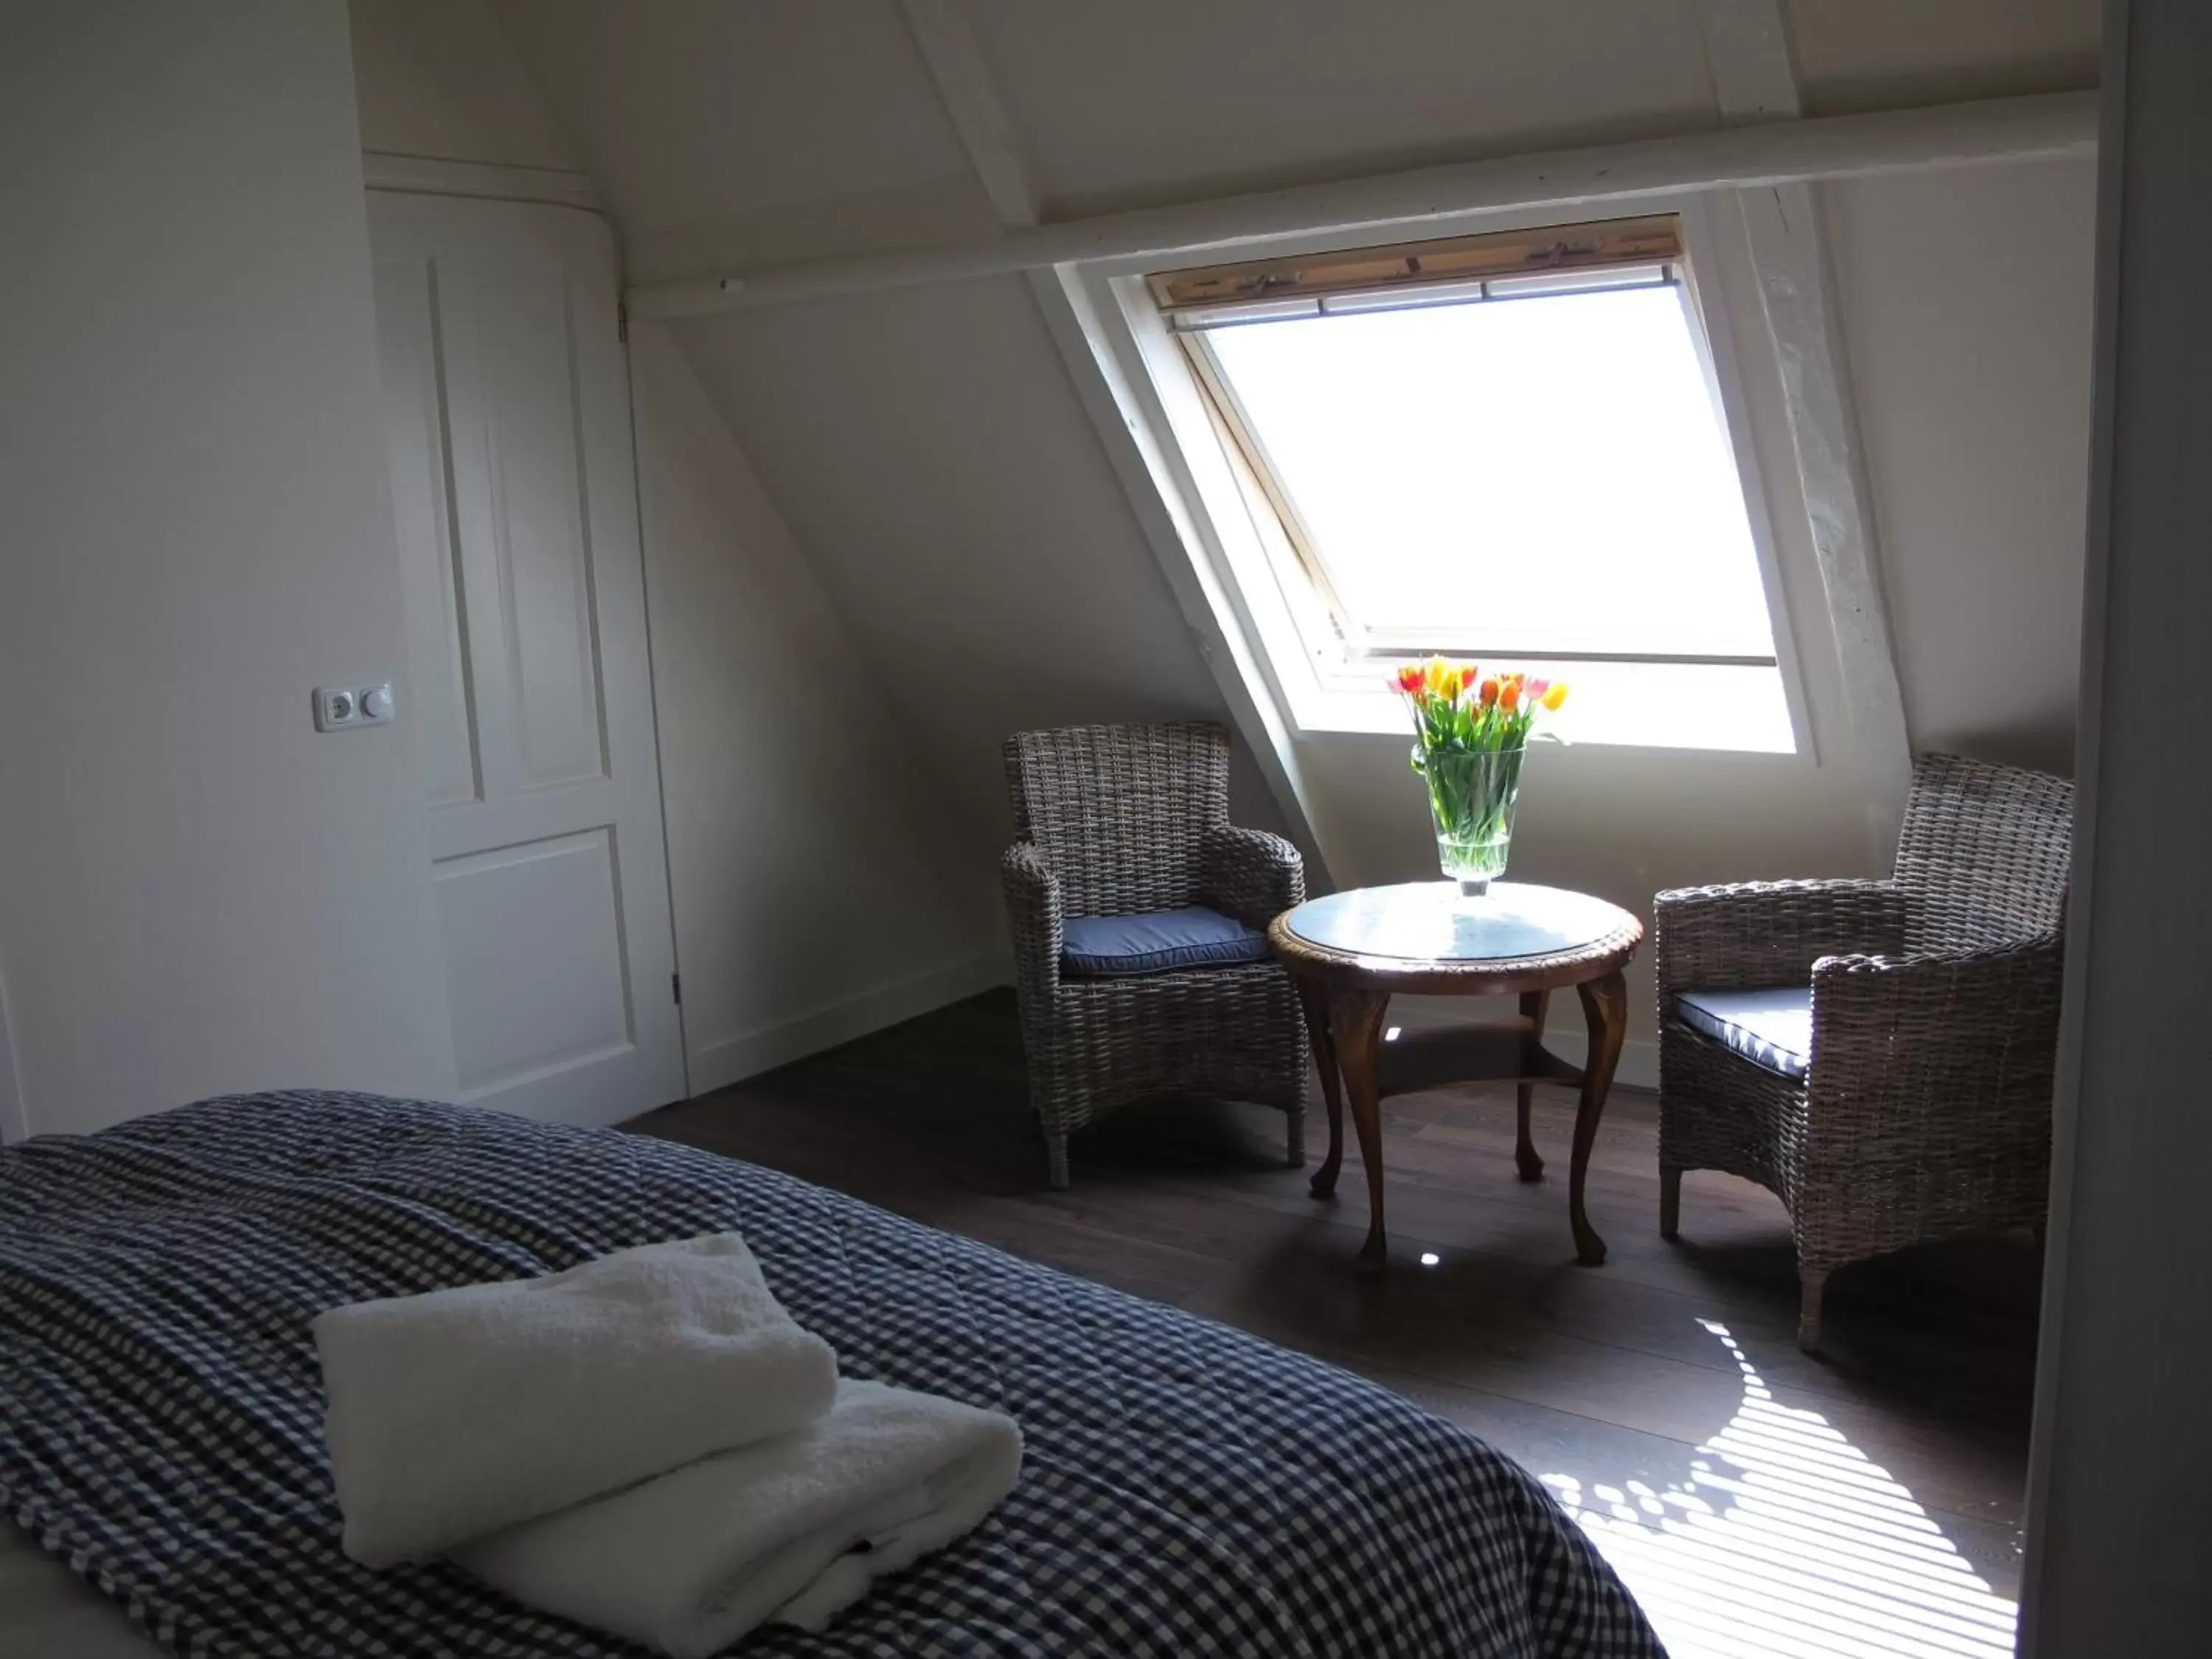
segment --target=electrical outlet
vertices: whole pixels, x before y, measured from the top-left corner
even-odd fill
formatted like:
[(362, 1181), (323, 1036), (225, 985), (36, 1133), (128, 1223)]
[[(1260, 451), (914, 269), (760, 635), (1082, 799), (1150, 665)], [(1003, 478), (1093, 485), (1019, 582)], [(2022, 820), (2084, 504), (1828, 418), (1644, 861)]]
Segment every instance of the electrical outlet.
[(325, 732), (390, 723), (396, 710), (390, 683), (378, 683), (368, 685), (343, 685), (317, 687), (313, 694), (315, 728)]

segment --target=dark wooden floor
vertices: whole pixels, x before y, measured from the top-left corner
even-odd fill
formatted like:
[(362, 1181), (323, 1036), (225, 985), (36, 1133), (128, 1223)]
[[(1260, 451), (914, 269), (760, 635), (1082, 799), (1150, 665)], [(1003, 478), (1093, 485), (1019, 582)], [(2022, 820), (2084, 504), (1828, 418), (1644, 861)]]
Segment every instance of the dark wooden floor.
[[(1072, 1191), (1046, 1189), (1041, 1143), (1028, 1105), (1011, 993), (974, 1000), (716, 1094), (651, 1114), (630, 1127), (785, 1170), (1026, 1257), (1221, 1320), (1352, 1368), (1471, 1428), (1540, 1474), (1624, 1498), (1686, 1491), (1723, 1437), (1750, 1403), (1838, 1449), (1811, 1457), (1784, 1446), (1776, 1468), (1838, 1467), (1887, 1514), (1909, 1510), (2001, 1599), (2013, 1596), (2033, 1368), (2038, 1257), (2026, 1236), (1924, 1249), (1840, 1273), (1829, 1287), (1827, 1355), (1808, 1358), (1794, 1347), (1795, 1279), (1785, 1219), (1778, 1202), (1751, 1185), (1711, 1174), (1686, 1179), (1680, 1245), (1657, 1237), (1654, 1106), (1647, 1095), (1617, 1090), (1593, 1162), (1589, 1208), (1612, 1252), (1601, 1268), (1573, 1264), (1563, 1190), (1572, 1101), (1563, 1091), (1540, 1091), (1536, 1135), (1552, 1176), (1535, 1186), (1514, 1179), (1511, 1091), (1441, 1088), (1384, 1103), (1393, 1267), (1382, 1281), (1356, 1279), (1351, 1265), (1366, 1224), (1364, 1178), (1353, 1149), (1336, 1200), (1319, 1203), (1283, 1161), (1280, 1115), (1233, 1104), (1172, 1105), (1123, 1114), (1075, 1139)], [(1317, 1159), (1323, 1133), (1317, 1102), (1309, 1127)]]

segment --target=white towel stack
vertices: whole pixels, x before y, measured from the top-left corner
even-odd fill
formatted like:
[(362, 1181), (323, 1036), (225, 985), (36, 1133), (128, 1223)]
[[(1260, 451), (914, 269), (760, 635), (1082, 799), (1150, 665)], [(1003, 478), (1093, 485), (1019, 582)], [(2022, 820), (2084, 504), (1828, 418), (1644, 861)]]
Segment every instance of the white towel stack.
[(771, 1620), (819, 1629), (878, 1577), (956, 1540), (976, 1526), (1017, 1480), (1022, 1455), (1018, 1428), (1005, 1415), (875, 1383), (839, 1381), (830, 1347), (789, 1320), (740, 1237), (725, 1234), (623, 1251), (562, 1273), (340, 1307), (313, 1322), (330, 1403), (325, 1426), (348, 1553), (373, 1566), (443, 1553), (515, 1598), (680, 1656), (708, 1656)]

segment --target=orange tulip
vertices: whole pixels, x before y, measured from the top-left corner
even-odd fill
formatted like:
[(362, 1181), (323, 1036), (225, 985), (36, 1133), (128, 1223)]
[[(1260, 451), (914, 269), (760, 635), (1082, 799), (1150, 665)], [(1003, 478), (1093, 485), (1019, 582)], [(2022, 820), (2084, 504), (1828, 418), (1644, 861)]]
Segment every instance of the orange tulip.
[(1498, 701), (1504, 709), (1510, 712), (1516, 708), (1520, 700), (1522, 690), (1522, 683), (1520, 676), (1510, 676), (1501, 689)]
[(1542, 695), (1542, 704), (1548, 710), (1557, 710), (1565, 701), (1569, 688), (1565, 681), (1551, 683)]
[(1500, 696), (1500, 682), (1494, 677), (1482, 680), (1480, 690), (1480, 701), (1486, 708), (1497, 703)]

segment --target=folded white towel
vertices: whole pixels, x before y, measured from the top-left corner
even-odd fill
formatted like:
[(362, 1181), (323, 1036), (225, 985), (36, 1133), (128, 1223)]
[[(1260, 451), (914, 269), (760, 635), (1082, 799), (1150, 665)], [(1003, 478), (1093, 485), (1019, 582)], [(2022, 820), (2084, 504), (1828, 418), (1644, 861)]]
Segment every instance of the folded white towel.
[(452, 1552), (454, 1561), (520, 1601), (690, 1659), (716, 1653), (763, 1622), (781, 1621), (818, 1631), (879, 1577), (958, 1539), (977, 1525), (1018, 1479), (1023, 1449), (1018, 1425), (1005, 1414), (872, 1382), (844, 1381), (830, 1414), (794, 1433), (704, 1460), (614, 1495), (507, 1529)]
[(784, 1433), (827, 1411), (836, 1394), (836, 1358), (827, 1343), (799, 1328), (775, 1299), (742, 1238), (731, 1232), (625, 1250), (549, 1277), (479, 1285), (335, 1308), (313, 1322), (329, 1400), (325, 1429), (348, 1554), (374, 1567), (421, 1556), (671, 1470), (708, 1454)]

